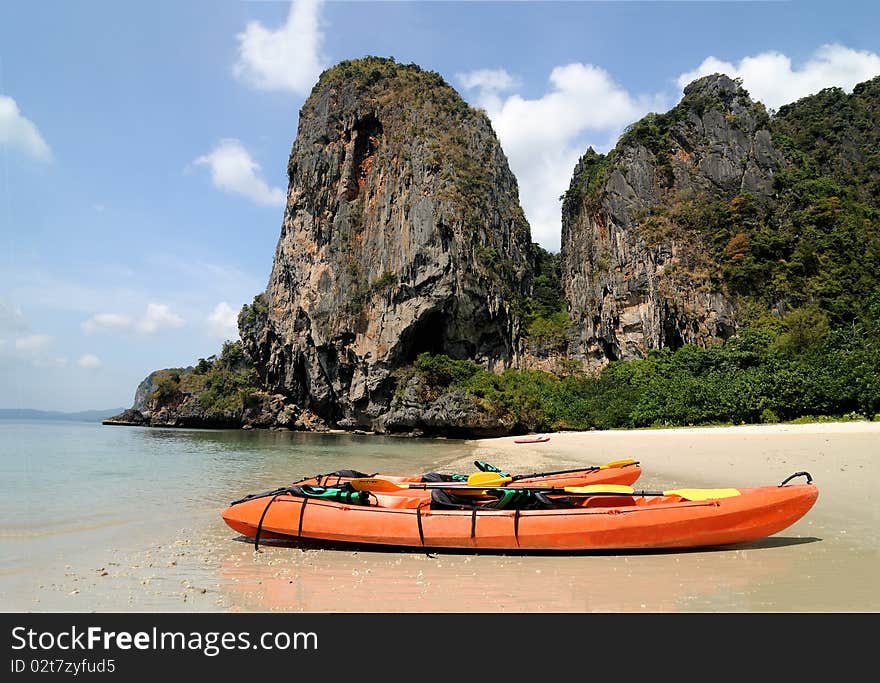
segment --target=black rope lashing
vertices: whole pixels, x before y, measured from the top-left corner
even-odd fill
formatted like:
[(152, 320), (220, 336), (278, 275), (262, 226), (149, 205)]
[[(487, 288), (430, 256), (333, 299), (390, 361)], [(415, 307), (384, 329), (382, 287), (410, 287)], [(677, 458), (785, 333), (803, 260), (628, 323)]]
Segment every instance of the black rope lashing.
[(514, 531), (515, 541), (518, 548), (520, 546), (518, 535), (520, 516), (521, 511), (518, 507), (514, 512)]
[(416, 507), (416, 512), (420, 543), (423, 548), (425, 548), (425, 555), (429, 558), (435, 559), (436, 555), (432, 554), (425, 546), (425, 540), (421, 517), (421, 511), (423, 507), (430, 505), (430, 502), (421, 502)]
[(475, 540), (475, 536), (477, 513), (477, 507), (475, 504), (472, 510), (471, 521), (471, 527), (470, 538)]
[(421, 515), (421, 510), (423, 506), (423, 503), (419, 503), (416, 508), (416, 513), (418, 530), (420, 541), (421, 546), (424, 547), (425, 546), (425, 542), (423, 529)]
[(264, 493), (249, 494), (242, 498), (230, 503), (230, 506), (232, 506), (255, 499), (259, 498), (272, 496), (280, 494), (286, 491), (287, 487), (281, 487), (271, 491), (263, 492)]
[(813, 480), (809, 472), (804, 471), (800, 471), (793, 474), (788, 477), (778, 485), (781, 487), (785, 485), (790, 481), (795, 478), (803, 476), (807, 479), (807, 484), (811, 484)]
[(297, 533), (297, 537), (302, 537), (302, 531), (304, 512), (309, 499), (308, 497), (303, 497), (302, 500), (299, 518), (298, 525)]
[(281, 493), (279, 492), (272, 496), (272, 497), (265, 507), (258, 522), (254, 543), (254, 551), (259, 552), (259, 540), (261, 533), (264, 520), (269, 508)]

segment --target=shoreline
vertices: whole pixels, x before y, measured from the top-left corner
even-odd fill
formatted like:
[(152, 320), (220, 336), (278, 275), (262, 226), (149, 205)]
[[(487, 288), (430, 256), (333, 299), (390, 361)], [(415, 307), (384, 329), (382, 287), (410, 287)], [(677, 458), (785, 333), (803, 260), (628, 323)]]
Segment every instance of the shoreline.
[[(534, 612), (548, 609), (558, 612), (753, 612), (880, 611), (880, 596), (874, 588), (880, 567), (880, 501), (871, 490), (880, 477), (880, 423), (842, 422), (548, 433), (548, 442), (513, 444), (514, 436), (468, 440), (414, 459), (406, 448), (394, 460), (381, 461), (387, 448), (376, 447), (373, 462), (392, 473), (411, 473), (423, 466), (446, 472), (471, 472), (476, 458), (516, 473), (568, 468), (632, 457), (640, 462), (643, 473), (634, 488), (775, 485), (797, 470), (810, 471), (820, 492), (815, 506), (802, 520), (777, 535), (752, 544), (677, 552), (613, 552), (558, 554), (496, 554), (388, 549), (380, 547), (311, 548), (267, 541), (254, 553), (253, 544), (229, 529), (218, 516), (226, 498), (199, 495), (182, 511), (123, 525), (51, 538), (4, 539), (24, 564), (3, 579), (6, 606), (10, 611), (331, 612), (372, 612), (386, 610), (391, 595), (397, 612)], [(278, 458), (257, 477), (251, 466), (235, 472), (248, 489), (280, 480), (291, 465)], [(44, 548), (51, 565), (31, 566), (28, 549)], [(332, 468), (359, 464), (343, 453), (327, 465)], [(202, 453), (213, 452), (214, 437), (192, 443), (209, 445)], [(86, 554), (76, 549), (87, 541), (94, 549)]]
[[(769, 423), (751, 423), (735, 425), (726, 424), (714, 425), (696, 425), (661, 427), (597, 429), (585, 430), (565, 430), (529, 433), (528, 436), (551, 436), (580, 435), (601, 433), (626, 434), (643, 434), (648, 433), (667, 434), (671, 433), (682, 434), (704, 431), (714, 433), (763, 432), (772, 433), (777, 432), (781, 433), (790, 431), (811, 433), (830, 432), (875, 432), (880, 434), (880, 421), (862, 420), (846, 420), (834, 421)], [(511, 435), (503, 437), (492, 437), (471, 439), (479, 442), (518, 437), (522, 435)]]
[(496, 436), (468, 436), (424, 433), (420, 430), (392, 432), (383, 432), (364, 428), (346, 429), (334, 427), (322, 429), (292, 429), (286, 426), (274, 425), (269, 426), (239, 425), (197, 425), (151, 424), (147, 422), (125, 421), (111, 418), (99, 421), (102, 426), (129, 426), (156, 429), (247, 431), (272, 431), (302, 433), (391, 437), (399, 438), (449, 440), (476, 442), (518, 438), (529, 436), (556, 436), (574, 434), (611, 433), (681, 433), (699, 430), (743, 430), (751, 429), (772, 431), (778, 429), (785, 431), (792, 429), (810, 432), (810, 428), (817, 428), (821, 431), (828, 427), (833, 431), (837, 428), (849, 431), (851, 425), (862, 425), (865, 432), (880, 431), (880, 420), (870, 420), (866, 419), (850, 420), (819, 419), (812, 421), (765, 423), (684, 425), (598, 429), (527, 432), (517, 432)]

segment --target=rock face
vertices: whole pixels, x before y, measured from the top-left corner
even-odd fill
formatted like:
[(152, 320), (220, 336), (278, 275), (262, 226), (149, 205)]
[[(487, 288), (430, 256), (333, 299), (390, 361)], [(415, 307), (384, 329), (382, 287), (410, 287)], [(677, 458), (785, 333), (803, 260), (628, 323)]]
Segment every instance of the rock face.
[(179, 374), (184, 373), (191, 372), (193, 367), (185, 368), (173, 368), (154, 371), (149, 374), (138, 386), (135, 393), (133, 404), (131, 409), (140, 412), (149, 411), (153, 396), (157, 389), (157, 380), (164, 375), (175, 372)]
[(609, 360), (642, 358), (648, 350), (692, 343), (703, 346), (731, 336), (736, 328), (736, 311), (715, 277), (717, 271), (698, 231), (687, 229), (687, 202), (708, 197), (728, 199), (746, 192), (764, 202), (771, 201), (775, 174), (785, 165), (782, 154), (774, 147), (768, 128), (769, 119), (762, 105), (753, 102), (737, 82), (720, 74), (699, 79), (687, 86), (683, 100), (667, 114), (649, 115), (630, 128), (606, 157), (589, 150), (579, 162), (563, 203), (562, 278), (572, 320), (571, 356), (598, 367)]
[(402, 394), (395, 397), (388, 412), (382, 417), (382, 431), (406, 433), (429, 436), (440, 435), (455, 438), (486, 438), (507, 435), (520, 428), (515, 422), (480, 405), (462, 389), (446, 390), (436, 397), (431, 396), (431, 389), (418, 377), (413, 377), (404, 385)]
[(240, 337), (265, 389), (313, 412), (329, 423), (348, 428), (381, 426), (381, 417), (390, 404), (395, 386), (394, 369), (410, 364), (419, 353), (426, 351), (475, 360), (492, 369), (516, 363), (520, 323), (514, 307), (529, 290), (531, 247), (529, 226), (519, 205), (517, 185), (486, 115), (467, 106), (439, 75), (390, 60), (373, 58), (342, 63), (323, 73), (301, 111), (297, 137), (290, 156), (288, 199), (268, 287), (239, 316)]
[[(139, 384), (134, 406), (102, 422), (107, 425), (202, 428), (251, 428), (255, 427), (299, 429), (314, 431), (327, 430), (327, 426), (313, 416), (288, 403), (283, 395), (272, 395), (255, 389), (247, 401), (220, 407), (207, 401), (204, 392), (192, 391), (193, 368), (180, 369), (174, 368), (155, 371)], [(179, 378), (173, 385), (163, 384), (170, 376)]]

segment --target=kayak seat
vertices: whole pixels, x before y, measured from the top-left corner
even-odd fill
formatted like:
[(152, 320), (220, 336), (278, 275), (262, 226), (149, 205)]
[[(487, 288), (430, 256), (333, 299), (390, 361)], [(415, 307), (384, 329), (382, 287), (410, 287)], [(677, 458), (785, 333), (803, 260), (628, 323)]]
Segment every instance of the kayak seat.
[(421, 483), (439, 483), (459, 481), (466, 481), (467, 477), (460, 475), (431, 472), (421, 475)]
[(326, 476), (330, 476), (342, 478), (367, 478), (376, 475), (364, 473), (356, 470), (350, 469), (341, 469), (330, 473)]
[(574, 499), (567, 497), (551, 497), (542, 492), (523, 489), (512, 489), (492, 492), (488, 499), (457, 495), (447, 490), (433, 489), (431, 493), (430, 509), (475, 510), (495, 510), (510, 509), (529, 510), (571, 508), (577, 505)]

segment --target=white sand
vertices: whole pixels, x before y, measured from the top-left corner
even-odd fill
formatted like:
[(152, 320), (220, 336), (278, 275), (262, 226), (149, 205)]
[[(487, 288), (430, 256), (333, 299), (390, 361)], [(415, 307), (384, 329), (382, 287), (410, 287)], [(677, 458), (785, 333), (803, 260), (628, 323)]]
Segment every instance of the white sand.
[(819, 500), (811, 514), (830, 514), (872, 524), (876, 533), (880, 517), (880, 421), (790, 425), (765, 425), (647, 430), (620, 430), (554, 433), (549, 442), (537, 444), (515, 444), (513, 437), (475, 441), (479, 458), (515, 472), (554, 467), (559, 469), (584, 463), (598, 464), (623, 458), (639, 460), (643, 473), (636, 487), (667, 488), (671, 486), (730, 486), (741, 487), (777, 484), (797, 471), (809, 471), (820, 491)]

